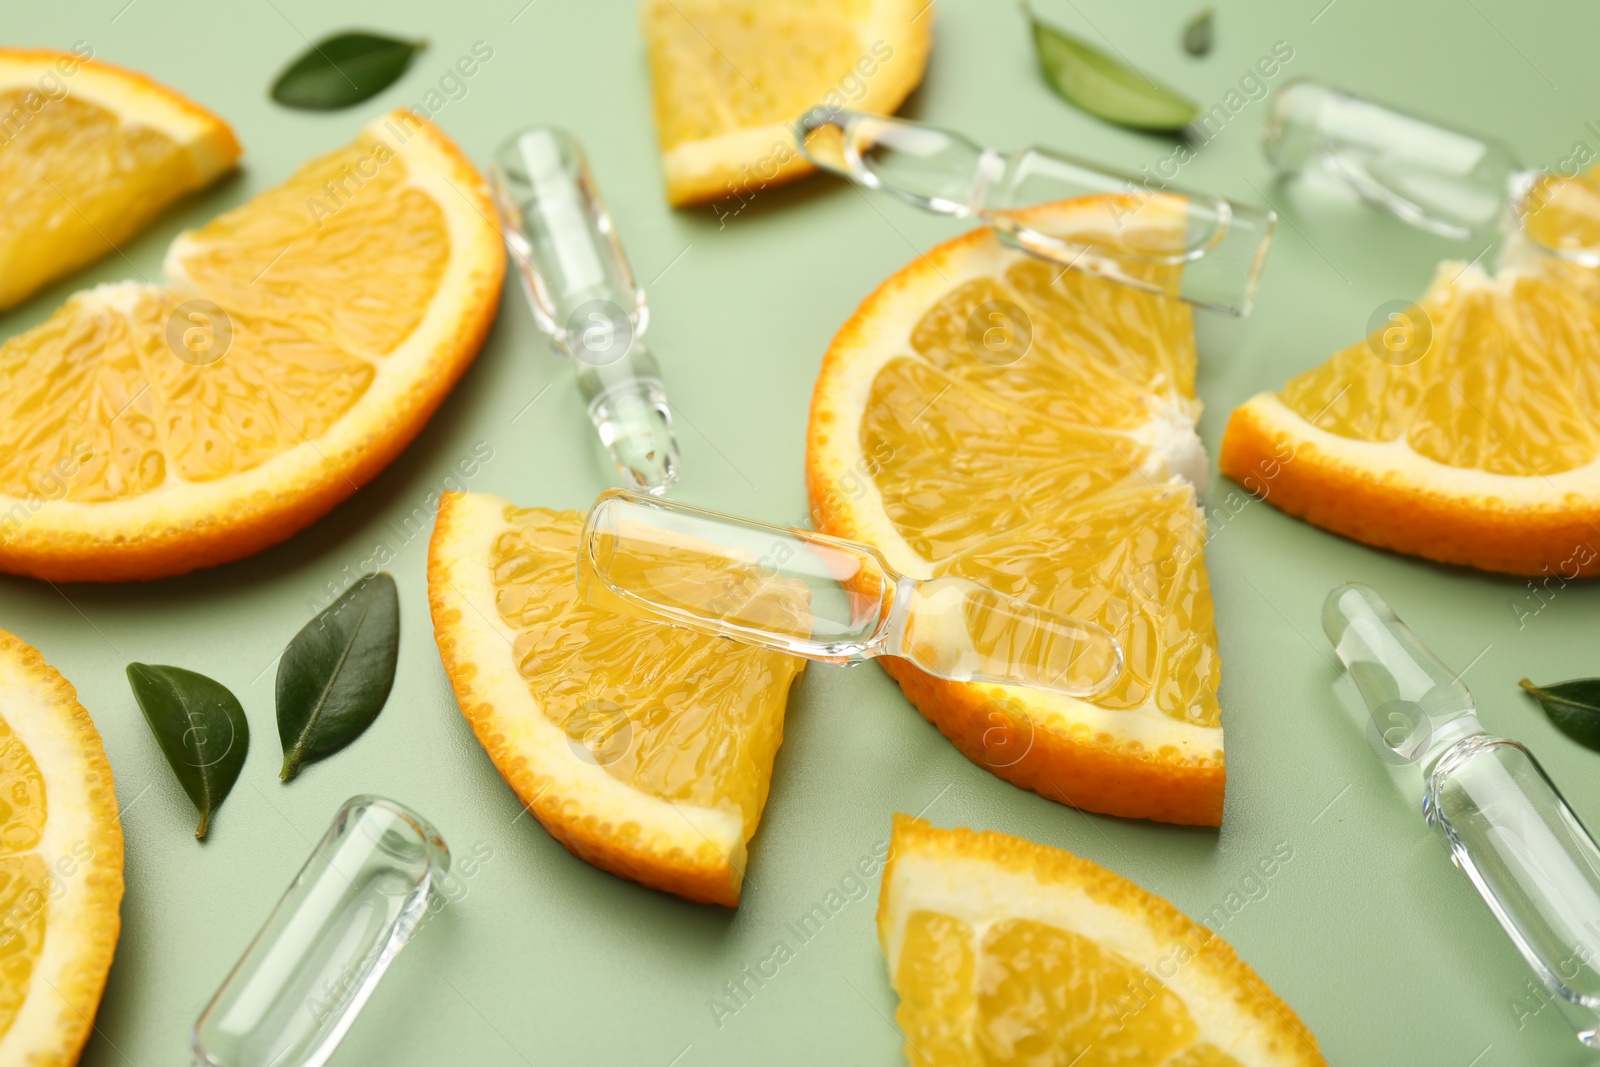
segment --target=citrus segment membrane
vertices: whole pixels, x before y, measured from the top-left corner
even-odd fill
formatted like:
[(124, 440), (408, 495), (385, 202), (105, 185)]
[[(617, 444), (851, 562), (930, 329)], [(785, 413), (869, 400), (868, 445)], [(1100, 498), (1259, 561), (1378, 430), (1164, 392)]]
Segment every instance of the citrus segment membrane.
[(29, 494), (36, 472), (65, 466), (83, 456), (63, 495), (70, 501), (99, 502), (143, 495), (171, 480), (205, 482), (255, 468), (278, 454), (325, 433), (369, 389), (375, 370), (369, 362), (314, 341), (289, 322), (243, 314), (230, 315), (230, 351), (216, 366), (178, 358), (168, 341), (168, 326), (186, 302), (180, 294), (126, 283), (80, 293), (46, 323), (0, 347), (1, 412), (23, 431), (18, 447), (0, 461), (0, 491), (19, 498)]
[(1343, 437), (1376, 442), (1403, 440), (1413, 451), (1443, 465), (1519, 477), (1556, 474), (1588, 465), (1600, 454), (1600, 370), (1590, 355), (1600, 349), (1600, 323), (1584, 302), (1544, 277), (1511, 277), (1496, 285), (1481, 276), (1466, 278), (1424, 299), (1414, 317), (1429, 336), (1394, 360), (1383, 357), (1393, 351), (1385, 333), (1414, 326), (1387, 324), (1371, 337), (1336, 353), (1326, 364), (1290, 380), (1281, 393), (1286, 405), (1313, 425)]
[(651, 4), (644, 12), (658, 46), (652, 56), (654, 85), (662, 97), (657, 109), (662, 150), (718, 133), (792, 121), (834, 88), (837, 78), (852, 69), (863, 48), (855, 20), (871, 8), (865, 3), (826, 5), (726, 3)]
[[(0, 238), (0, 307), (10, 306), (27, 294), (13, 278), (55, 278), (111, 252), (143, 228), (180, 192), (202, 184), (188, 152), (163, 132), (144, 126), (126, 126), (110, 109), (68, 97), (52, 103), (42, 120), (29, 123), (0, 147), (0, 186), (7, 218), (26, 221)], [(29, 90), (0, 91), (0, 117), (26, 113)]]

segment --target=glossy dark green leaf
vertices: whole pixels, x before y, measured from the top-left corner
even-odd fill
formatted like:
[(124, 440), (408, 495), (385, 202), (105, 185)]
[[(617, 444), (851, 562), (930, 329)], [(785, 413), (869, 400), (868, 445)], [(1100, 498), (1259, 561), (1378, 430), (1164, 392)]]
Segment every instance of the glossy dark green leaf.
[(337, 110), (365, 101), (393, 83), (405, 72), (414, 57), (426, 44), (422, 41), (407, 41), (365, 32), (348, 32), (329, 36), (313, 44), (278, 76), (271, 89), (272, 99), (285, 106), (306, 110)]
[(364, 576), (309, 623), (291, 640), (279, 664), (276, 686), (277, 722), (285, 758), (280, 776), (285, 782), (295, 777), (302, 764), (320, 760), (347, 746), (370, 726), (384, 706), (394, 681), (399, 643), (399, 614), (397, 588), (390, 574), (381, 573)]
[(203, 675), (177, 667), (129, 663), (126, 671), (132, 691), (166, 758), (201, 817), (194, 835), (200, 840), (206, 836), (212, 815), (230, 792), (245, 762), (249, 743), (249, 727), (240, 703), (226, 687)]
[(1194, 119), (1200, 109), (1193, 101), (1074, 36), (1034, 18), (1031, 26), (1041, 68), (1053, 88), (1069, 103), (1097, 117), (1122, 126), (1149, 131), (1177, 131)]
[(1193, 17), (1185, 29), (1182, 41), (1185, 51), (1196, 57), (1203, 57), (1209, 54), (1213, 46), (1213, 31), (1214, 13), (1211, 8), (1206, 8)]
[(1578, 679), (1539, 687), (1524, 677), (1519, 683), (1541, 706), (1554, 725), (1578, 743), (1600, 752), (1600, 678)]

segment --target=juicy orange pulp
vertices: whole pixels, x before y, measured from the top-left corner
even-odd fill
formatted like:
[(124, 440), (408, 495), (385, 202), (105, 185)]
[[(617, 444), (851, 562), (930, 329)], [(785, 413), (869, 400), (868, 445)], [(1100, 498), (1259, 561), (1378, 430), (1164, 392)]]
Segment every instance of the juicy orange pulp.
[(859, 31), (842, 9), (837, 15), (820, 6), (810, 11), (799, 5), (778, 6), (760, 12), (749, 6), (720, 3), (686, 3), (657, 6), (646, 13), (661, 44), (653, 55), (658, 129), (662, 151), (738, 129), (789, 122), (820, 101), (855, 64), (864, 51)]
[[(51, 319), (0, 348), (0, 417), (23, 431), (15, 447), (0, 457), (0, 492), (20, 499), (38, 491), (39, 472), (69, 465), (78, 473), (68, 479), (63, 496), (72, 501), (101, 502), (140, 496), (172, 480), (205, 482), (250, 469), (307, 439), (314, 440), (359, 400), (376, 373), (370, 360), (317, 343), (291, 322), (239, 312), (230, 315), (232, 338), (225, 358), (213, 364), (176, 359), (168, 345), (169, 323), (187, 298), (164, 290), (125, 286), (79, 294)], [(202, 319), (184, 329), (208, 330)]]
[[(437, 199), (411, 184), (405, 160), (373, 132), (364, 132), (356, 141), (307, 164), (282, 185), (259, 196), (245, 210), (227, 213), (192, 235), (193, 240), (175, 250), (185, 279), (232, 312), (268, 311), (311, 339), (369, 361), (389, 354), (416, 330), (438, 289), (452, 251), (448, 225)], [(457, 196), (446, 187), (438, 196)]]
[[(983, 278), (950, 291), (915, 325), (910, 345), (922, 359), (893, 358), (878, 372), (860, 429), (861, 454), (891, 456), (874, 477), (887, 514), (902, 538), (941, 575), (964, 577), (1050, 610), (1100, 623), (1121, 641), (1126, 662), (1123, 678), (1093, 702), (1109, 708), (1135, 708), (1150, 700), (1171, 717), (1209, 727), (1221, 718), (1215, 695), (1220, 673), (1209, 592), (1202, 561), (1204, 530), (1192, 486), (1142, 474), (1151, 449), (1132, 433), (1152, 418), (1152, 393), (1181, 408), (1193, 389), (1194, 357), (1189, 311), (1175, 302), (1126, 297), (1126, 291), (1098, 282), (1087, 284), (1043, 263), (1022, 260), (1006, 269), (1004, 286)], [(967, 333), (1000, 300), (1020, 309), (1031, 326), (1030, 350), (1014, 362), (990, 364), (976, 358)]]
[(30, 991), (30, 977), (42, 951), (49, 904), (49, 871), (45, 860), (34, 851), (41, 843), (48, 812), (44, 779), (31, 753), (4, 719), (0, 719), (0, 914), (8, 917), (6, 926), (0, 930), (0, 1037), (10, 1029)]
[(1586, 302), (1555, 280), (1541, 275), (1519, 275), (1504, 284), (1440, 289), (1368, 339), (1338, 352), (1326, 363), (1291, 380), (1279, 394), (1285, 404), (1313, 425), (1343, 437), (1376, 442), (1403, 440), (1413, 452), (1444, 465), (1518, 477), (1551, 475), (1585, 466), (1600, 455), (1600, 368), (1590, 356), (1600, 341), (1600, 319)]
[(1073, 1067), (1118, 1067), (1135, 1064), (1157, 1067), (1239, 1067), (1238, 1061), (1198, 1038), (1199, 1033), (1188, 1007), (1154, 975), (1084, 936), (1033, 920), (1009, 919), (995, 922), (978, 941), (970, 924), (936, 911), (918, 910), (907, 919), (896, 985), (903, 1003), (902, 1022), (911, 1021), (906, 1037), (914, 1067), (971, 1067), (970, 1045), (976, 1044), (985, 1065), (1048, 1063), (1072, 1049), (1083, 1050)]
[[(450, 238), (437, 204), (415, 188), (402, 189), (407, 165), (367, 136), (308, 165), (283, 185), (181, 240), (176, 251), (184, 277), (215, 303), (209, 308), (192, 306), (190, 294), (126, 285), (80, 293), (44, 324), (0, 347), (0, 417), (27, 433), (0, 461), (0, 492), (20, 498), (37, 491), (39, 473), (68, 463), (77, 471), (64, 494), (68, 500), (95, 502), (137, 497), (171, 481), (204, 482), (252, 469), (283, 451), (320, 437), (368, 391), (383, 358), (412, 333), (426, 312), (450, 253)], [(349, 167), (376, 172), (347, 204), (307, 231), (308, 202), (330, 200), (326, 183), (345, 180)], [(198, 347), (195, 360), (177, 358), (170, 334), (178, 330), (178, 346)]]
[(581, 513), (509, 508), (506, 517), (512, 528), (497, 538), (490, 561), (499, 615), (517, 634), (513, 653), (520, 673), (545, 716), (579, 744), (589, 747), (609, 774), (652, 797), (709, 808), (734, 805), (753, 828), (766, 798), (769, 769), (782, 735), (782, 717), (789, 687), (804, 663), (794, 657), (730, 643), (669, 626), (652, 625), (581, 602), (573, 577)]
[[(13, 137), (0, 137), (0, 189), (8, 192), (0, 206), (7, 218), (28, 220), (30, 231), (50, 233), (51, 240), (12, 241), (0, 231), (0, 307), (8, 306), (20, 296), (7, 281), (19, 277), (36, 279), (56, 277), (111, 252), (145, 227), (172, 199), (172, 189), (195, 189), (203, 181), (189, 152), (159, 130), (143, 124), (129, 123), (98, 104), (70, 96), (48, 101)], [(28, 97), (37, 97), (36, 90), (0, 90), (0, 116), (29, 115)]]

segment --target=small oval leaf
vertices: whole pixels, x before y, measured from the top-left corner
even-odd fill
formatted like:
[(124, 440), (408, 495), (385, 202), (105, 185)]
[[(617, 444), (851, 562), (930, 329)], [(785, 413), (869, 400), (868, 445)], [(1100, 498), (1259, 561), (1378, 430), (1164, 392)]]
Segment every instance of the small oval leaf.
[(1524, 690), (1537, 701), (1555, 726), (1575, 741), (1595, 751), (1600, 751), (1600, 679), (1594, 678), (1573, 680), (1540, 687), (1525, 678), (1518, 682)]
[(416, 53), (425, 47), (425, 41), (407, 41), (366, 32), (347, 32), (329, 36), (315, 43), (282, 71), (271, 88), (271, 98), (284, 106), (305, 110), (334, 110), (355, 105), (370, 98), (396, 81), (407, 69)]
[(398, 594), (393, 578), (386, 573), (365, 575), (311, 621), (290, 642), (281, 659), (276, 680), (277, 721), (285, 759), (279, 777), (287, 782), (296, 776), (304, 763), (314, 762), (335, 753), (359, 737), (379, 715), (393, 686), (397, 660), (399, 636)]
[(1209, 54), (1213, 46), (1213, 34), (1214, 12), (1208, 7), (1199, 12), (1186, 26), (1182, 41), (1184, 49), (1192, 56), (1203, 57)]
[(1101, 119), (1130, 128), (1160, 132), (1177, 131), (1194, 119), (1199, 110), (1198, 105), (1173, 89), (1157, 83), (1139, 71), (1115, 59), (1082, 40), (1035, 18), (1031, 23), (1040, 66), (1053, 88), (1069, 103)]
[(211, 817), (234, 786), (247, 756), (249, 741), (248, 724), (240, 703), (226, 687), (203, 675), (178, 667), (130, 663), (125, 670), (133, 693), (168, 762), (200, 814), (195, 838), (205, 839)]

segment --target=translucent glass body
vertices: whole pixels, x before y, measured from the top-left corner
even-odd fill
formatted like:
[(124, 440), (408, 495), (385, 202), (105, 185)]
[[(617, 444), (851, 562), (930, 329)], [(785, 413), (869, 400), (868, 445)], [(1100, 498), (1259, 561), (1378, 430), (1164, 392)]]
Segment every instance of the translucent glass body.
[(1546, 173), (1524, 166), (1506, 143), (1432, 121), (1327, 86), (1302, 80), (1285, 83), (1274, 95), (1262, 133), (1266, 157), (1281, 173), (1351, 194), (1420, 228), (1452, 238), (1486, 240), (1498, 229), (1521, 234), (1528, 249), (1587, 267), (1600, 267), (1600, 181), (1593, 173)]
[(615, 229), (577, 142), (569, 135), (552, 127), (534, 127), (514, 135), (496, 154), (490, 177), (509, 249), (538, 325), (561, 351), (572, 357), (591, 419), (620, 474), (632, 486), (653, 493), (663, 493), (678, 478), (679, 458), (659, 365), (641, 338), (648, 324), (648, 307), (642, 289), (637, 285)]
[(190, 1038), (196, 1064), (206, 1067), (319, 1067), (328, 1060), (387, 968), (424, 918), (432, 892), (449, 867), (449, 853), (442, 839), (428, 822), (398, 803), (373, 796), (357, 796), (343, 804), (329, 829), (196, 1023)]
[(1037, 687), (1087, 696), (1109, 687), (1121, 672), (1121, 652), (1114, 638), (1099, 625), (1048, 612), (965, 579), (946, 577), (921, 582), (899, 574), (870, 546), (810, 532), (761, 524), (614, 489), (596, 499), (578, 544), (577, 574), (580, 593), (592, 604), (822, 661), (847, 662), (883, 655), (903, 657), (934, 677)]
[(1277, 170), (1350, 192), (1420, 228), (1461, 239), (1492, 231), (1504, 208), (1515, 177), (1522, 169), (1509, 148), (1500, 142), (1443, 126), (1329, 87), (1306, 81), (1292, 81), (1276, 90), (1262, 135), (1266, 156)]
[[(1187, 193), (1157, 180), (1127, 175), (1044, 148), (1025, 148), (1006, 153), (979, 146), (961, 135), (935, 127), (879, 116), (818, 108), (803, 118), (796, 136), (809, 159), (870, 189), (887, 191), (916, 206), (935, 213), (982, 219), (1008, 244), (1073, 269), (1095, 273), (1136, 288), (1174, 296), (1198, 305), (1239, 315), (1249, 312), (1275, 225), (1273, 213), (1218, 197)], [(1038, 212), (1028, 209), (1073, 200), (1071, 211)]]

